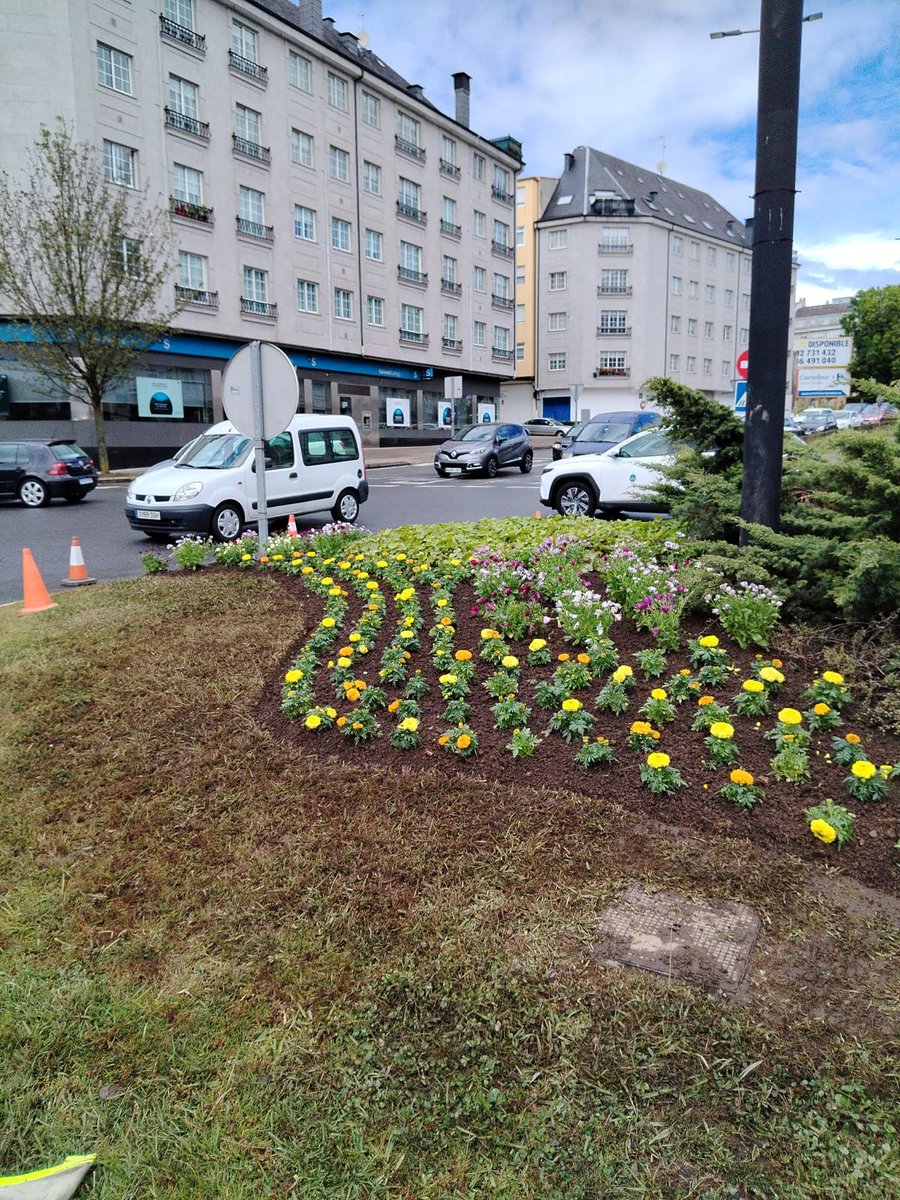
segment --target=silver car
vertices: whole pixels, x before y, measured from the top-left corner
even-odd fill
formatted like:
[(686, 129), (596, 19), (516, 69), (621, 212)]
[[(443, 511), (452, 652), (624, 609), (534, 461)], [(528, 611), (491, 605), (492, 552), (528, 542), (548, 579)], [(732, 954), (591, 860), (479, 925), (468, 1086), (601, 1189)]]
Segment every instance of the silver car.
[(466, 474), (483, 473), (492, 479), (501, 467), (518, 466), (522, 474), (531, 472), (533, 461), (533, 452), (528, 435), (522, 425), (507, 423), (483, 423), (464, 427), (441, 445), (435, 453), (434, 468), (439, 476), (445, 477), (452, 473)]

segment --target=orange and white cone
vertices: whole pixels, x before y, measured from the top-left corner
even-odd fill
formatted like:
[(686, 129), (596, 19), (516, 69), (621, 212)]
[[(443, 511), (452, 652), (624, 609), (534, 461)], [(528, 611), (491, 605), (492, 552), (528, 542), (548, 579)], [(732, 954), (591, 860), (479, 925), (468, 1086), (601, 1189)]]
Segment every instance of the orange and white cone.
[(298, 537), (299, 534), (294, 514), (293, 513), (289, 515), (287, 526), (287, 534), (292, 537)]
[(22, 552), (23, 586), (24, 598), (20, 616), (43, 611), (57, 607), (57, 603), (52, 601), (34, 560), (31, 550), (23, 547)]
[(88, 575), (78, 537), (71, 538), (69, 569), (68, 577), (62, 581), (62, 586), (75, 587), (96, 583), (96, 579), (88, 576)]

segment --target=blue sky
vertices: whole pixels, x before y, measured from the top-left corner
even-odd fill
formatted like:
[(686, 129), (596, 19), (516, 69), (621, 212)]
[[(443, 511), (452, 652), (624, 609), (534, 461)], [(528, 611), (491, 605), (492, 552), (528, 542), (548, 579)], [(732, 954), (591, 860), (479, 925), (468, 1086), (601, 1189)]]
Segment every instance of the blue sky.
[[(759, 27), (759, 0), (422, 0), (324, 0), (323, 10), (341, 30), (368, 31), (370, 48), (411, 82), (422, 84), (428, 99), (445, 112), (454, 113), (452, 73), (463, 70), (472, 76), (471, 127), (488, 138), (509, 133), (523, 141), (526, 174), (559, 175), (564, 153), (583, 143), (651, 169), (664, 160), (669, 177), (709, 192), (741, 220), (753, 214), (758, 35), (709, 40), (710, 31)], [(894, 0), (807, 0), (806, 12), (823, 12), (823, 19), (804, 24), (795, 231), (795, 247), (802, 263), (796, 294), (814, 304), (867, 287), (900, 283), (900, 68), (895, 52), (900, 43), (900, 2)]]

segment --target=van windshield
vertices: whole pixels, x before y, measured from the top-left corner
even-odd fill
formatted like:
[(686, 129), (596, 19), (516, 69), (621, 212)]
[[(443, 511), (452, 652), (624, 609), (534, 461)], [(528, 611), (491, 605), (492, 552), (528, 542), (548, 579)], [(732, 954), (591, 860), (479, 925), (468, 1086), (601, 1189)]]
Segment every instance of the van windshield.
[(187, 448), (189, 452), (176, 463), (177, 468), (227, 469), (239, 464), (246, 456), (252, 445), (252, 439), (240, 434), (207, 434), (200, 437)]

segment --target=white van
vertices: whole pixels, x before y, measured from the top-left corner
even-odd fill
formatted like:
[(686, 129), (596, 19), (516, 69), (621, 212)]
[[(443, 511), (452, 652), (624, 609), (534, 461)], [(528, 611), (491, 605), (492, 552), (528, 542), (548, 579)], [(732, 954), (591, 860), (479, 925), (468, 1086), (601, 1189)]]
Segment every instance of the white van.
[[(253, 441), (227, 421), (214, 425), (181, 452), (177, 458), (151, 468), (131, 483), (126, 500), (126, 516), (131, 527), (159, 540), (186, 533), (210, 535), (220, 542), (237, 539), (247, 524), (256, 522), (257, 502)], [(369, 492), (358, 429), (351, 417), (297, 414), (285, 432), (265, 443), (267, 513), (272, 519), (329, 510), (335, 520), (354, 522)]]

